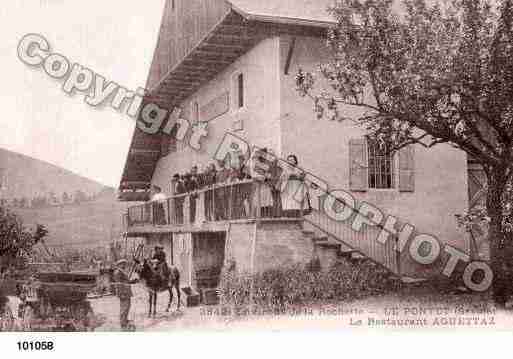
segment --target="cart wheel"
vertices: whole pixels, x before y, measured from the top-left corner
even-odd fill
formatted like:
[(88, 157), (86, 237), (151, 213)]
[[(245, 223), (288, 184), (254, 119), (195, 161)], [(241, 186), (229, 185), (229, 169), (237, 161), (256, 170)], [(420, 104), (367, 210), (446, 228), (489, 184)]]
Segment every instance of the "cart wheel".
[(15, 319), (13, 315), (12, 311), (7, 305), (4, 309), (3, 313), (0, 317), (0, 332), (6, 332), (13, 331), (14, 327), (14, 323)]

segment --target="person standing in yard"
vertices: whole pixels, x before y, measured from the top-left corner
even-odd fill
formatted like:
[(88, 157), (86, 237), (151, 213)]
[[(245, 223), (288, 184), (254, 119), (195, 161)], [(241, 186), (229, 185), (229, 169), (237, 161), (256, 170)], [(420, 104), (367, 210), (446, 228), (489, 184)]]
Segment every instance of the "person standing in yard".
[(120, 302), (120, 325), (122, 330), (129, 330), (133, 326), (128, 319), (129, 314), (131, 306), (131, 299), (133, 295), (131, 285), (137, 282), (136, 280), (130, 280), (127, 273), (128, 261), (125, 259), (121, 259), (115, 263), (114, 270), (112, 276), (112, 290), (115, 295), (119, 298)]

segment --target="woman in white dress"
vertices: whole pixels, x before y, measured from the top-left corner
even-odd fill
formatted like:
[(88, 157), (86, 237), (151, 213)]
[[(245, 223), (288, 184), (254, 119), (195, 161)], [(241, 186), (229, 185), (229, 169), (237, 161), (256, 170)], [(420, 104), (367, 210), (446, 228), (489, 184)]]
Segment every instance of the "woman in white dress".
[(284, 217), (297, 218), (301, 216), (301, 211), (304, 210), (305, 196), (305, 186), (304, 182), (305, 174), (302, 170), (298, 168), (298, 160), (296, 155), (291, 154), (287, 157), (287, 161), (283, 166), (283, 175), (285, 180), (281, 190), (281, 199)]
[(257, 181), (256, 186), (256, 190), (254, 193), (254, 203), (260, 203), (260, 217), (272, 217), (273, 202), (272, 191), (271, 174), (262, 170), (261, 165), (271, 165), (270, 159), (271, 155), (266, 148), (256, 150), (251, 159), (250, 169), (252, 178)]

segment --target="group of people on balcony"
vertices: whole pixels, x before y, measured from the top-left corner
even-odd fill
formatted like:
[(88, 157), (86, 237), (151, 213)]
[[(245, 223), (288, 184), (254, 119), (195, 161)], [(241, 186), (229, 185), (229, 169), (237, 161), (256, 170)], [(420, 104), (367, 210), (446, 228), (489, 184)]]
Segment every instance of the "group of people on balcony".
[[(297, 156), (289, 155), (286, 162), (278, 163), (277, 159), (269, 160), (267, 149), (259, 149), (246, 164), (245, 157), (241, 155), (236, 159), (231, 161), (229, 167), (225, 161), (218, 161), (217, 166), (213, 163), (206, 167), (204, 171), (200, 172), (195, 164), (188, 173), (173, 175), (171, 182), (171, 190), (174, 200), (169, 209), (174, 211), (171, 221), (177, 224), (185, 224), (185, 211), (188, 211), (188, 223), (195, 223), (239, 219), (247, 218), (258, 213), (262, 217), (270, 218), (275, 217), (300, 217), (302, 213), (310, 207), (308, 192), (304, 182), (305, 174), (299, 169)], [(163, 205), (158, 205), (154, 210), (154, 221), (158, 224), (166, 224), (167, 212)], [(167, 199), (159, 187), (153, 185), (151, 202), (162, 203)]]

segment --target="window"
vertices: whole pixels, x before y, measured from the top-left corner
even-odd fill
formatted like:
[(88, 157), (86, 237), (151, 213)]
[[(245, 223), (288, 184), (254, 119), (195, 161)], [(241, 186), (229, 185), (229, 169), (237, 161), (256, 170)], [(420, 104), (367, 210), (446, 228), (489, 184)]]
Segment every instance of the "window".
[(200, 121), (200, 110), (198, 101), (193, 103), (192, 116), (192, 125), (195, 125), (199, 123)]
[(173, 0), (171, 1), (172, 7), (173, 12), (175, 9), (175, 4), (176, 6), (175, 1), (176, 0)]
[(245, 105), (245, 96), (244, 75), (241, 73), (239, 73), (233, 76), (233, 94), (232, 98), (234, 99), (234, 110), (238, 110), (244, 107)]
[(243, 74), (239, 74), (237, 78), (238, 92), (238, 108), (240, 108), (244, 107), (244, 79)]
[(380, 189), (390, 189), (395, 187), (394, 174), (394, 167), (393, 154), (388, 150), (386, 146), (381, 146), (372, 141), (368, 141), (367, 145), (368, 153), (368, 182), (369, 188)]

